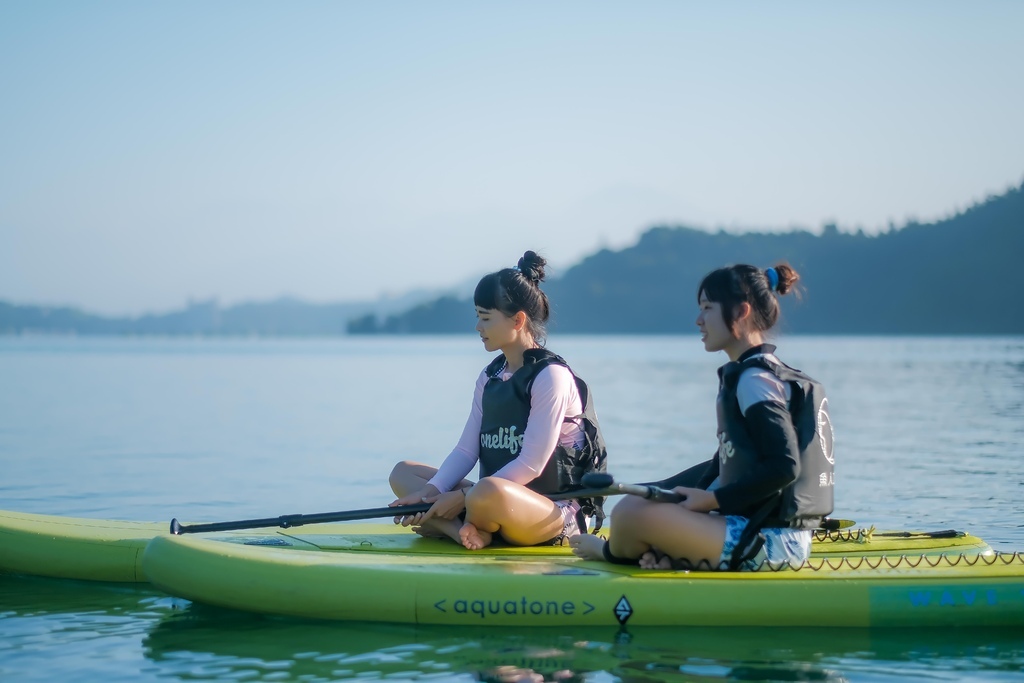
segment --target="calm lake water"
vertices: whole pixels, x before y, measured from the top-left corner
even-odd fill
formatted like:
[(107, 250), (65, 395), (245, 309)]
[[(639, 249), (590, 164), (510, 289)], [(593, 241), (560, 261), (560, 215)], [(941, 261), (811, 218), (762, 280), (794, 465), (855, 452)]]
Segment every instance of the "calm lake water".
[[(225, 340), (0, 338), (0, 509), (116, 519), (212, 521), (381, 506), (393, 499), (385, 481), (394, 462), (407, 457), (437, 464), (455, 443), (469, 410), (473, 381), (489, 357), (470, 333), (464, 337)], [(349, 678), (398, 680), (779, 681), (1020, 681), (1024, 664), (1024, 631), (1015, 631), (666, 629), (493, 630), (308, 622), (248, 615), (191, 604), (145, 587), (0, 576), (0, 681), (335, 680)], [(962, 529), (982, 537), (998, 550), (1024, 550), (1024, 338), (797, 337), (780, 338), (778, 356), (826, 383), (836, 435), (837, 516), (881, 528)], [(625, 482), (659, 478), (709, 457), (715, 448), (715, 370), (725, 356), (705, 354), (697, 337), (555, 337), (548, 344), (591, 384), (610, 453), (610, 471)]]

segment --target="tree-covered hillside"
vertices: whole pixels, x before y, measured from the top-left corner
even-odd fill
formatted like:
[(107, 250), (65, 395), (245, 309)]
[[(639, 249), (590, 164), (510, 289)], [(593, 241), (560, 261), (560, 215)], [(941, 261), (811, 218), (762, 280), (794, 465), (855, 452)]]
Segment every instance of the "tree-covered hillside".
[[(820, 236), (809, 232), (735, 234), (666, 226), (650, 228), (632, 248), (596, 252), (545, 285), (553, 305), (551, 330), (568, 333), (675, 333), (694, 330), (696, 285), (707, 272), (720, 265), (744, 262), (766, 267), (784, 259), (799, 270), (804, 288), (803, 298), (783, 297), (784, 329), (791, 332), (853, 334), (1024, 334), (1024, 308), (1017, 298), (1024, 289), (1024, 188), (1023, 184), (942, 221), (927, 225), (914, 223), (879, 235), (849, 234), (828, 226)], [(387, 302), (311, 304), (291, 299), (221, 307), (214, 301), (193, 303), (179, 311), (128, 318), (99, 317), (73, 308), (22, 306), (0, 302), (0, 334), (49, 333), (53, 334), (331, 336), (349, 333), (427, 334), (468, 332), (472, 329), (472, 304), (467, 298), (425, 296), (421, 291)]]
[[(828, 226), (820, 236), (804, 231), (781, 233), (713, 233), (682, 227), (655, 227), (643, 234), (636, 245), (619, 251), (605, 250), (590, 256), (545, 286), (553, 305), (552, 330), (573, 333), (671, 333), (694, 330), (696, 285), (707, 272), (720, 265), (743, 262), (765, 267), (784, 260), (801, 272), (803, 298), (783, 297), (786, 330), (791, 332), (865, 334), (1024, 334), (1024, 309), (1017, 298), (1024, 289), (1024, 185), (978, 204), (949, 219), (928, 225), (912, 223), (879, 235), (849, 234)], [(350, 324), (350, 332), (426, 333), (467, 331), (470, 302), (447, 299), (423, 305), (380, 322), (368, 317)]]

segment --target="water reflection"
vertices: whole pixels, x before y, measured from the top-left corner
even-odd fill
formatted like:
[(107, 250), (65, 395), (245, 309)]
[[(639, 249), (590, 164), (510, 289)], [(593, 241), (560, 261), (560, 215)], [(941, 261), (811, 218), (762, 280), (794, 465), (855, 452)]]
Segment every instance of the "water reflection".
[(231, 679), (328, 681), (354, 677), (420, 680), (538, 681), (623, 681), (627, 683), (654, 681), (838, 681), (870, 678), (880, 670), (947, 677), (949, 671), (984, 673), (989, 680), (1012, 680), (1024, 665), (1024, 633), (1003, 631), (916, 630), (910, 633), (859, 629), (653, 628), (492, 629), (311, 622), (261, 617), (194, 605), (160, 619), (143, 639), (144, 652), (164, 673), (187, 680)]
[(37, 681), (87, 682), (100, 681), (141, 681), (140, 672), (151, 664), (143, 657), (139, 644), (151, 625), (178, 606), (188, 604), (168, 597), (148, 587), (131, 584), (106, 584), (55, 579), (0, 576), (0, 680), (22, 683)]
[(1024, 630), (916, 629), (912, 631), (849, 629), (653, 628), (489, 629), (306, 621), (262, 616), (202, 606), (169, 597), (143, 586), (0, 576), (0, 678), (7, 680), (181, 680), (332, 681), (351, 678), (399, 680), (652, 682), (715, 681), (873, 681), (892, 678), (1017, 681), (1024, 664)]
[[(58, 615), (65, 614), (100, 614), (110, 617), (121, 615), (132, 616), (152, 611), (153, 605), (174, 600), (146, 584), (92, 582), (41, 577), (0, 575), (0, 617)], [(179, 601), (183, 607), (191, 604), (186, 601)]]

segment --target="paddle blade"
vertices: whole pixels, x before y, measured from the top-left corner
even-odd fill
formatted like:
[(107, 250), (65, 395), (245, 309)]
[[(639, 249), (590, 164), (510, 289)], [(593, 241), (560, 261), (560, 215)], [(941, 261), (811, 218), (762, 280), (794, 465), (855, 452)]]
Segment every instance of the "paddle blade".
[(832, 531), (849, 528), (855, 526), (856, 522), (852, 520), (840, 519), (836, 519), (825, 517), (822, 521), (819, 528)]

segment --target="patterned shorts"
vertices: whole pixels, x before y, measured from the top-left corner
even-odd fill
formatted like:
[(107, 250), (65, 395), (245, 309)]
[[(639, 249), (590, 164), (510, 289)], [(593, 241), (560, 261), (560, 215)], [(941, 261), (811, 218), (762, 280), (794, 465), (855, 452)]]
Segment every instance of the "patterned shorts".
[[(813, 531), (787, 528), (765, 528), (760, 531), (765, 539), (765, 543), (755, 556), (747, 560), (740, 566), (741, 570), (752, 571), (761, 568), (766, 562), (773, 565), (783, 565), (787, 563), (791, 566), (798, 566), (807, 560), (810, 554)], [(722, 567), (727, 567), (743, 532), (749, 521), (747, 517), (728, 515), (726, 519), (726, 535), (720, 562)]]
[(556, 505), (560, 510), (563, 521), (563, 528), (559, 535), (549, 542), (553, 545), (564, 545), (568, 538), (581, 534), (577, 513), (580, 511), (580, 504), (575, 500), (556, 501)]

